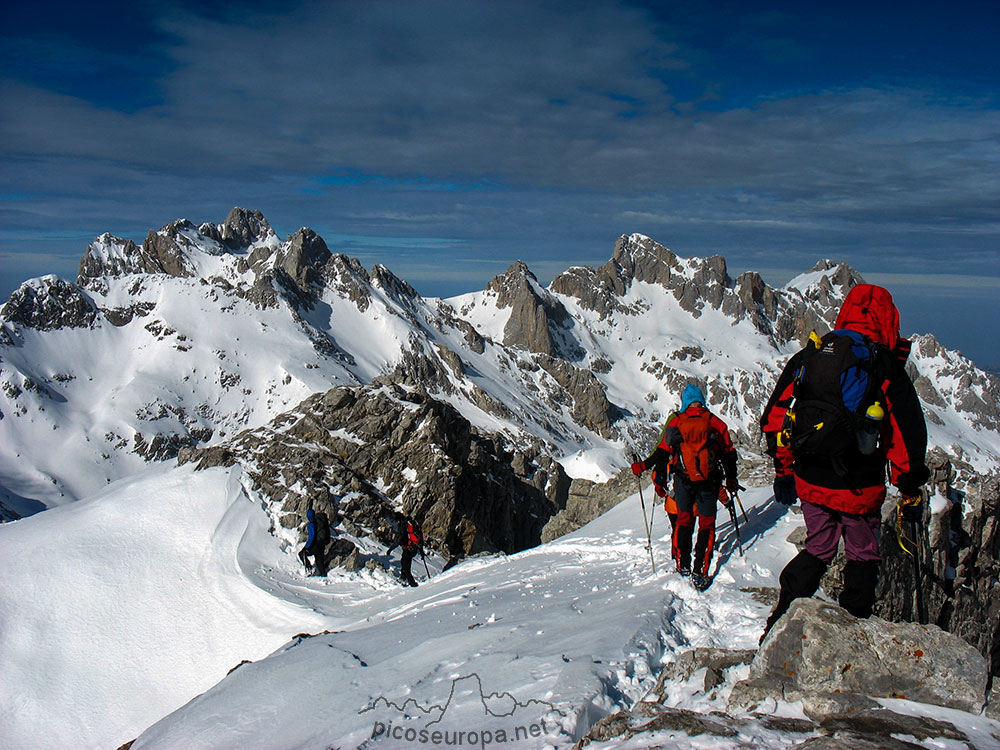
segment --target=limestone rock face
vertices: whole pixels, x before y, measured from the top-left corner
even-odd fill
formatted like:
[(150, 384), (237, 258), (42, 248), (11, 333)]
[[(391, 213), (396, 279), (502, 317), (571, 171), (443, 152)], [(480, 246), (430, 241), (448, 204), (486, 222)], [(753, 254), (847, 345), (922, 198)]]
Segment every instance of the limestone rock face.
[[(927, 461), (932, 470), (932, 485), (938, 500), (946, 499), (939, 512), (933, 514), (925, 502), (925, 531), (919, 534), (917, 548), (921, 571), (920, 584), (928, 621), (964, 639), (989, 661), (989, 671), (995, 682), (1000, 673), (1000, 588), (995, 584), (1000, 576), (1000, 477), (996, 473), (980, 476), (960, 491), (953, 486), (954, 467), (943, 455), (937, 451)], [(914, 592), (917, 587), (913, 559), (902, 551), (896, 539), (895, 514), (890, 512), (884, 523), (881, 542), (883, 562), (875, 614), (896, 621), (915, 621), (919, 619)]]
[[(792, 658), (766, 677), (756, 676), (763, 660), (777, 665), (781, 655), (763, 653), (767, 646), (760, 652), (701, 647), (681, 654), (661, 671), (655, 687), (629, 709), (610, 714), (595, 723), (575, 748), (585, 748), (596, 742), (632, 740), (628, 747), (704, 746), (749, 747), (780, 746), (837, 750), (904, 750), (933, 746), (945, 739), (961, 746), (978, 746), (974, 738), (982, 739), (982, 732), (966, 728), (960, 712), (947, 720), (891, 710), (869, 696), (836, 687), (824, 693), (827, 684), (798, 693), (801, 659)], [(801, 700), (805, 718), (793, 718), (774, 713), (775, 700)], [(706, 701), (725, 701), (729, 689), (728, 712), (720, 709), (693, 711), (684, 707)], [(811, 630), (804, 641), (801, 629), (791, 637), (803, 641), (802, 651), (810, 650)], [(822, 615), (833, 630), (845, 624), (828, 613)], [(844, 674), (865, 665), (858, 664), (845, 671), (841, 662), (831, 661), (833, 669)], [(747, 668), (750, 663), (750, 678), (733, 685), (732, 680)], [(827, 653), (837, 654), (839, 646), (833, 641)], [(885, 670), (891, 671), (896, 665), (890, 661)], [(874, 641), (868, 645), (873, 649), (881, 646)]]
[(597, 269), (575, 267), (553, 279), (551, 287), (553, 291), (579, 299), (582, 308), (597, 311), (603, 319), (615, 312), (623, 312), (628, 309), (621, 299), (636, 280), (671, 288), (676, 274), (680, 274), (682, 270), (681, 262), (674, 253), (647, 237), (639, 235), (621, 236), (616, 244), (610, 260), (603, 266)]
[(510, 266), (504, 274), (493, 279), (488, 289), (498, 294), (498, 307), (502, 309), (511, 308), (511, 314), (505, 327), (503, 344), (527, 351), (570, 360), (579, 359), (583, 352), (568, 331), (567, 324), (572, 320), (561, 302), (541, 288), (536, 278), (522, 261), (518, 261)]
[(290, 527), (298, 526), (308, 507), (324, 512), (347, 533), (371, 536), (387, 544), (392, 543), (401, 512), (420, 520), (429, 543), (447, 556), (461, 556), (483, 552), (514, 552), (538, 544), (545, 521), (565, 506), (569, 482), (560, 465), (542, 454), (510, 453), (499, 438), (478, 433), (454, 408), (419, 391), (390, 387), (341, 387), (310, 397), (292, 411), (279, 416), (263, 429), (242, 433), (226, 446), (181, 450), (180, 462), (198, 461), (198, 468), (241, 463), (258, 489), (283, 514)]
[(738, 683), (730, 698), (730, 707), (746, 708), (768, 697), (793, 701), (809, 696), (837, 693), (890, 698), (896, 697), (978, 713), (985, 704), (987, 677), (986, 661), (976, 650), (959, 638), (937, 628), (907, 623), (890, 623), (879, 618), (857, 619), (839, 607), (813, 599), (798, 599), (767, 636), (752, 664), (748, 680)]
[[(597, 483), (586, 479), (574, 478), (569, 485), (565, 508), (548, 520), (542, 532), (541, 541), (546, 542), (576, 530), (609, 510), (635, 491), (636, 487), (635, 478), (627, 467), (606, 483)], [(651, 488), (646, 490), (652, 496)]]
[(294, 234), (285, 245), (279, 261), (279, 267), (285, 271), (299, 289), (307, 293), (312, 285), (320, 283), (321, 277), (318, 268), (330, 258), (331, 254), (324, 240), (309, 228), (303, 228)]
[(188, 222), (183, 220), (169, 225), (158, 232), (150, 231), (143, 243), (142, 249), (144, 256), (148, 258), (153, 267), (152, 273), (158, 272), (177, 277), (189, 277), (194, 275), (194, 271), (185, 253), (184, 243), (180, 230), (194, 227)]
[(54, 276), (47, 276), (40, 279), (25, 283), (16, 289), (0, 310), (0, 320), (41, 331), (47, 331), (65, 328), (93, 327), (99, 318), (99, 312), (93, 300), (78, 286)]
[(105, 233), (96, 238), (88, 247), (79, 265), (77, 283), (83, 288), (107, 278), (113, 278), (140, 273), (152, 273), (156, 271), (153, 260), (146, 255), (144, 251), (131, 240), (124, 239)]
[(705, 258), (682, 259), (665, 247), (642, 235), (623, 235), (617, 242), (611, 260), (599, 269), (573, 268), (555, 278), (551, 286), (552, 291), (578, 299), (582, 308), (597, 311), (603, 319), (613, 313), (626, 313), (630, 311), (622, 298), (635, 281), (658, 285), (671, 292), (682, 308), (697, 319), (707, 307), (718, 310), (735, 321), (749, 320), (758, 331), (772, 338), (776, 344), (805, 340), (812, 329), (824, 333), (832, 328), (840, 302), (849, 289), (864, 280), (849, 265), (822, 261), (808, 272), (820, 279), (804, 292), (794, 289), (776, 290), (768, 286), (756, 272), (746, 272), (733, 281), (728, 274), (725, 259), (718, 255)]
[(612, 740), (627, 740), (641, 734), (670, 731), (680, 732), (689, 737), (704, 735), (719, 738), (734, 738), (739, 732), (740, 722), (724, 715), (707, 715), (685, 709), (668, 707), (653, 703), (642, 702), (631, 711), (623, 711), (605, 717), (596, 723), (587, 736), (574, 747), (578, 750), (588, 746), (593, 742), (606, 742)]
[(263, 215), (259, 210), (249, 210), (235, 206), (227, 216), (223, 225), (218, 228), (218, 240), (233, 250), (241, 250), (274, 236), (274, 231)]
[[(958, 352), (946, 350), (932, 334), (913, 337), (912, 345), (918, 359), (912, 357), (908, 367), (921, 400), (927, 405), (941, 407), (950, 404), (977, 429), (995, 432), (1000, 431), (1000, 379), (996, 375), (977, 369), (973, 363)], [(929, 420), (940, 422), (933, 409), (925, 409)]]
[(544, 354), (540, 354), (535, 357), (539, 365), (554, 378), (559, 385), (569, 394), (573, 402), (572, 416), (579, 423), (605, 437), (612, 437), (612, 423), (618, 418), (618, 409), (609, 402), (604, 387), (592, 372), (576, 367), (565, 360), (554, 358)]

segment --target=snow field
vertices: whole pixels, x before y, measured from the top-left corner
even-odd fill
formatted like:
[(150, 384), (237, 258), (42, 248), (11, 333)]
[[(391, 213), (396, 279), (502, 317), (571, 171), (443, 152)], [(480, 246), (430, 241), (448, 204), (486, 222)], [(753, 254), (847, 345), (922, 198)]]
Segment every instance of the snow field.
[[(669, 539), (662, 508), (654, 524), (657, 573), (652, 574), (636, 495), (580, 531), (517, 555), (471, 559), (413, 589), (382, 591), (349, 608), (353, 623), (341, 616), (338, 632), (295, 641), (261, 662), (241, 667), (235, 674), (141, 736), (133, 748), (237, 748), (251, 736), (255, 748), (395, 747), (390, 736), (372, 737), (378, 725), (417, 730), (452, 729), (490, 725), (494, 733), (543, 722), (546, 734), (518, 743), (517, 748), (569, 747), (602, 715), (630, 706), (652, 688), (660, 668), (678, 652), (701, 644), (735, 648), (755, 646), (767, 609), (739, 590), (788, 560), (782, 543), (771, 544), (774, 533), (783, 539), (792, 520), (786, 517), (767, 530), (762, 526), (778, 519), (770, 508), (751, 508), (768, 497), (759, 490), (745, 499), (751, 518), (743, 537), (748, 548), (763, 552), (754, 564), (730, 550), (729, 526), (720, 519), (721, 572), (709, 592), (698, 593), (668, 567)], [(495, 702), (518, 706), (513, 716), (491, 716), (482, 707)], [(444, 717), (429, 726), (429, 707), (447, 707)], [(239, 728), (219, 723), (219, 717), (240, 714)], [(261, 713), (238, 708), (261, 704)]]
[(0, 744), (13, 748), (106, 748), (119, 746), (168, 711), (217, 682), (242, 659), (261, 658), (300, 630), (318, 627), (326, 621), (308, 609), (296, 607), (265, 593), (241, 574), (236, 548), (255, 524), (266, 526), (266, 517), (249, 502), (225, 470), (194, 473), (188, 469), (156, 470), (114, 484), (94, 497), (0, 527), (0, 599), (5, 604), (0, 611)]

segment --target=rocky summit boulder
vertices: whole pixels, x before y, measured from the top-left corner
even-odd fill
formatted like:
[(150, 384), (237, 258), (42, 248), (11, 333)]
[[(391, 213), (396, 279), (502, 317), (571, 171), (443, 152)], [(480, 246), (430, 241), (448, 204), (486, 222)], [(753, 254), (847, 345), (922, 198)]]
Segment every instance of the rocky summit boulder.
[(987, 663), (980, 653), (963, 640), (934, 626), (888, 622), (879, 618), (857, 619), (838, 606), (814, 599), (798, 599), (765, 639), (751, 666), (749, 678), (737, 684), (730, 696), (730, 709), (747, 709), (768, 699), (813, 702), (821, 696), (852, 694), (880, 698), (900, 698), (979, 713), (985, 704), (987, 681)]

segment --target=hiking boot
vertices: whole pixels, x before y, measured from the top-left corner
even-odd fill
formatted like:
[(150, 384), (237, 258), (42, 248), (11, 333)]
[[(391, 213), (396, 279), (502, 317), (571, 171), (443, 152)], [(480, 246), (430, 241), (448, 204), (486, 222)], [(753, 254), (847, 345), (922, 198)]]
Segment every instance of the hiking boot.
[(699, 573), (694, 573), (691, 578), (693, 586), (699, 591), (704, 591), (711, 585), (711, 578)]
[(677, 572), (683, 577), (687, 577), (691, 576), (691, 568), (688, 566), (684, 566), (678, 565)]

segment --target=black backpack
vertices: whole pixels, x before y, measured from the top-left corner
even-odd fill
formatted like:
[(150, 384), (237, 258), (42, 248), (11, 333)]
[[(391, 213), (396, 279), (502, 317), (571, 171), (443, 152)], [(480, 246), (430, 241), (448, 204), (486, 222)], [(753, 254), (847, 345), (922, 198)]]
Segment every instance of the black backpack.
[(319, 511), (315, 516), (315, 539), (314, 544), (320, 547), (324, 547), (329, 543), (331, 538), (329, 521), (325, 513)]
[(886, 363), (887, 350), (873, 343), (868, 337), (851, 330), (841, 329), (829, 333), (821, 338), (813, 332), (803, 355), (802, 363), (796, 374), (792, 404), (788, 411), (790, 446), (796, 455), (806, 454), (830, 458), (838, 472), (846, 469), (844, 462), (859, 455), (859, 434), (864, 427), (866, 409), (881, 398), (881, 388), (888, 371)]

